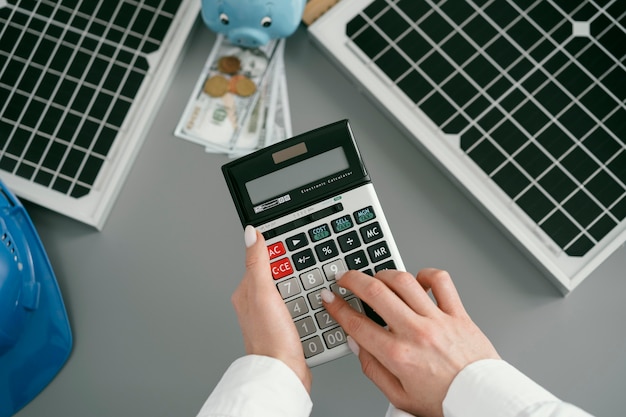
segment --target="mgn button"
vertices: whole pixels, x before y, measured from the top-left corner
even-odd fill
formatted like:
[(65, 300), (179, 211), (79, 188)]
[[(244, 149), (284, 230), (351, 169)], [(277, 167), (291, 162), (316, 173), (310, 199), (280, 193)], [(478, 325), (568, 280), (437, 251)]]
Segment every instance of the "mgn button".
[(356, 231), (352, 231), (338, 237), (337, 240), (342, 251), (344, 252), (348, 252), (360, 246), (360, 241), (358, 235)]
[(299, 249), (307, 245), (308, 244), (308, 240), (305, 233), (303, 232), (286, 239), (286, 242), (287, 246), (291, 251)]
[(374, 222), (365, 226), (360, 229), (360, 233), (365, 243), (369, 243), (383, 237), (382, 231), (378, 222)]
[(339, 233), (349, 229), (353, 227), (354, 225), (352, 221), (351, 216), (348, 214), (345, 215), (337, 219), (332, 220), (331, 223), (332, 229), (336, 232), (334, 233)]
[(321, 261), (325, 261), (338, 255), (339, 252), (335, 243), (333, 240), (330, 240), (315, 246), (315, 250), (319, 260)]
[(376, 216), (372, 207), (373, 206), (369, 206), (367, 207), (359, 210), (353, 213), (357, 224), (361, 224), (366, 222), (375, 218)]
[(313, 253), (311, 249), (306, 249), (293, 255), (292, 258), (295, 268), (299, 271), (312, 266), (315, 265), (316, 261), (314, 257)]
[(308, 232), (310, 237), (313, 242), (316, 242), (324, 239), (330, 236), (331, 232), (329, 227), (327, 224), (323, 224), (309, 230)]

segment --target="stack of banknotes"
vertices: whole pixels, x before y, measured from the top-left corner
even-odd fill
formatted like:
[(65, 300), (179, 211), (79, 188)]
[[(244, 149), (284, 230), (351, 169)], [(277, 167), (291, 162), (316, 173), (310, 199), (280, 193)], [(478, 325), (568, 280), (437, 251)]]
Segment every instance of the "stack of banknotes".
[(242, 48), (231, 43), (220, 34), (216, 40), (175, 131), (176, 136), (204, 146), (207, 152), (228, 154), (233, 159), (292, 136), (286, 80), (284, 68), (284, 39), (274, 40), (263, 46), (255, 49)]

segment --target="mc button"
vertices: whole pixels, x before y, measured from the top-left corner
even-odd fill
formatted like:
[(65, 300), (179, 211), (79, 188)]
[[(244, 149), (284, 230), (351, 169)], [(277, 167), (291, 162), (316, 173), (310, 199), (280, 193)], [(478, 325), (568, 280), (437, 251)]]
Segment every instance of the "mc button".
[(365, 243), (369, 243), (383, 237), (383, 234), (380, 228), (380, 224), (378, 222), (374, 222), (363, 227), (360, 230), (361, 235)]

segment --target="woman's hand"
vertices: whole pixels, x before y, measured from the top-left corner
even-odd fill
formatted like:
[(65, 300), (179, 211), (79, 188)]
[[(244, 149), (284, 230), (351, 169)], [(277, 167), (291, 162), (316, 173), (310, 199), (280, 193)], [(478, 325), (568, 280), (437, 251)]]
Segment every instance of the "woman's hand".
[[(349, 290), (375, 310), (387, 323), (388, 329), (381, 327), (364, 315), (355, 311), (344, 300), (328, 291), (323, 291), (322, 297), (327, 310), (343, 328), (350, 338), (349, 343), (359, 358), (364, 374), (376, 384), (395, 407), (422, 417), (443, 415), (442, 403), (453, 379), (466, 365), (481, 359), (499, 359), (497, 352), (489, 340), (471, 320), (464, 308), (454, 285), (447, 272), (433, 269), (426, 269), (419, 272), (416, 278), (409, 273), (392, 270), (379, 271), (375, 278), (356, 271), (347, 271), (338, 281), (339, 285)], [(428, 291), (432, 291), (435, 301), (430, 298)]]
[(239, 286), (233, 294), (232, 301), (238, 317), (243, 336), (246, 352), (250, 354), (264, 355), (281, 360), (291, 368), (300, 378), (306, 389), (310, 392), (312, 376), (304, 358), (303, 350), (297, 330), (287, 309), (275, 285), (271, 272), (268, 251), (263, 236), (251, 226), (247, 226), (244, 234), (246, 246), (246, 272)]

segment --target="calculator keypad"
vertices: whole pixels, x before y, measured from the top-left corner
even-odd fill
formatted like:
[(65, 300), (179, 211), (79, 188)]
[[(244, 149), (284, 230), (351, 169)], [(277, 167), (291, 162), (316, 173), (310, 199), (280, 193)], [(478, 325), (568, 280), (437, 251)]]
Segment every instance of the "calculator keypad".
[(395, 268), (395, 263), (389, 259), (392, 255), (379, 222), (373, 207), (369, 206), (350, 213), (331, 214), (315, 220), (305, 231), (297, 230), (278, 237), (279, 240), (268, 245), (273, 275), (278, 289), (293, 319), (302, 342), (305, 358), (311, 358), (327, 350), (331, 350), (346, 343), (346, 336), (343, 330), (323, 307), (320, 290), (327, 288), (346, 300), (356, 311), (363, 312), (363, 306), (353, 293), (339, 286), (335, 281), (336, 274), (350, 269), (360, 270), (371, 275), (379, 270)]
[(324, 279), (322, 276), (321, 271), (317, 268), (316, 268), (300, 275), (300, 279), (305, 290), (311, 289), (321, 285), (324, 283)]

